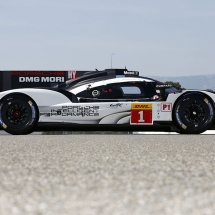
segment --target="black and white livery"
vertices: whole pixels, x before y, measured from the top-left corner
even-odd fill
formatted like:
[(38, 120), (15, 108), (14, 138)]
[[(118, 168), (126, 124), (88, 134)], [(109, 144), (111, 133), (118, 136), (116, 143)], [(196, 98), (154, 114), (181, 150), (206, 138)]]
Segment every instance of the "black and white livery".
[(7, 132), (11, 134), (28, 134), (36, 130), (101, 130), (142, 131), (146, 130), (157, 131), (175, 131), (186, 134), (198, 134), (210, 129), (214, 122), (214, 108), (215, 94), (206, 91), (188, 90), (178, 91), (173, 87), (149, 78), (139, 76), (139, 72), (125, 69), (108, 69), (101, 71), (89, 72), (78, 78), (67, 82), (55, 88), (40, 89), (36, 88), (27, 88), (11, 90), (0, 93), (0, 126)]

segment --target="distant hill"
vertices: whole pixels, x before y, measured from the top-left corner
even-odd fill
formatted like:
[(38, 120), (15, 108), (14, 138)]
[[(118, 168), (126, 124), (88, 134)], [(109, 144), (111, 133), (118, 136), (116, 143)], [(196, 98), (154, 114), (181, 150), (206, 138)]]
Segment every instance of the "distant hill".
[(169, 76), (149, 76), (155, 79), (163, 82), (168, 81), (179, 82), (183, 88), (184, 87), (186, 89), (201, 89), (199, 90), (211, 89), (215, 91), (215, 74), (210, 74), (212, 75), (206, 75), (188, 76), (181, 76), (177, 77)]

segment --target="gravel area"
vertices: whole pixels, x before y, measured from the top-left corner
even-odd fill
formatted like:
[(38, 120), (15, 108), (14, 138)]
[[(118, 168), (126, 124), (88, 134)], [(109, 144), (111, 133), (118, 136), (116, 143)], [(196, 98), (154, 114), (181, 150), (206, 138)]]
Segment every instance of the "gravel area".
[(195, 215), (202, 214), (215, 215), (215, 141), (213, 135), (85, 135), (34, 135), (22, 136), (0, 135), (0, 215), (18, 214), (73, 215), (118, 215), (177, 214), (191, 214)]

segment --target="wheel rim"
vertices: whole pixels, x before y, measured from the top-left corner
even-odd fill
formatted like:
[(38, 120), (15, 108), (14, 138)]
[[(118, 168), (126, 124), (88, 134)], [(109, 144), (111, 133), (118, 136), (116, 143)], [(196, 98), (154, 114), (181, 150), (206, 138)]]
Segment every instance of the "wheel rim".
[(14, 103), (10, 104), (6, 111), (6, 115), (7, 119), (11, 124), (16, 125), (21, 125), (25, 124), (28, 120), (28, 113), (27, 109), (25, 105), (21, 103)]
[(205, 117), (207, 116), (206, 113), (206, 112), (203, 106), (199, 103), (198, 104), (195, 100), (195, 103), (190, 104), (185, 108), (184, 113), (184, 117), (188, 122), (192, 124), (197, 125), (204, 121)]

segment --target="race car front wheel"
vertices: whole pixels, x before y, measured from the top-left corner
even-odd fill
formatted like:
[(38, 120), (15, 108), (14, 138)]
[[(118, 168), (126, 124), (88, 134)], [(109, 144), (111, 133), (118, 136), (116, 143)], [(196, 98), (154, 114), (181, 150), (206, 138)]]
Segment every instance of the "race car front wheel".
[(177, 102), (174, 108), (173, 113), (173, 121), (178, 128), (180, 129), (180, 133), (189, 134), (197, 134), (201, 133), (205, 131), (210, 127), (213, 122), (214, 118), (214, 108), (212, 103), (208, 97), (202, 94), (196, 93), (190, 93), (181, 97)]
[(37, 107), (34, 101), (29, 97), (25, 95), (17, 93), (12, 94), (8, 95), (1, 100), (0, 105), (0, 124), (6, 132), (16, 135), (23, 134), (27, 134), (32, 132), (34, 127), (37, 122), (38, 118), (38, 112)]

